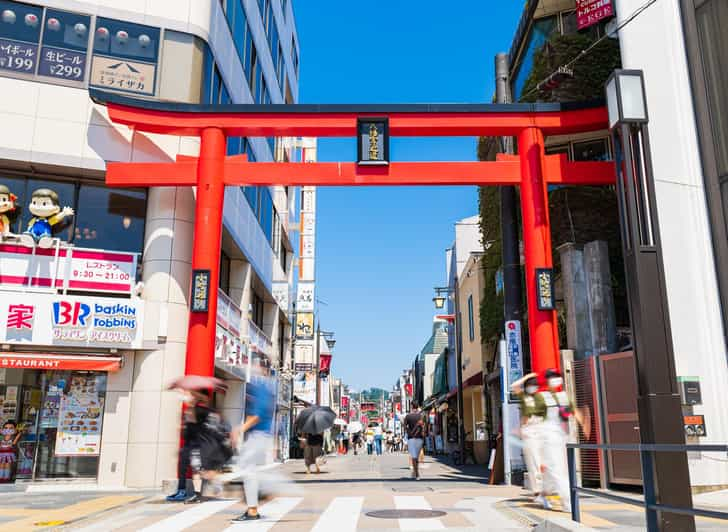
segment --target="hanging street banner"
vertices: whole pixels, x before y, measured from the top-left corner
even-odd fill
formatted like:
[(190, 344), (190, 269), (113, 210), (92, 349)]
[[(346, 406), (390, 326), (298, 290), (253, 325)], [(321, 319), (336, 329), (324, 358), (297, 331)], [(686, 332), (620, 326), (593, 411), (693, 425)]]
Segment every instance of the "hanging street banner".
[(311, 312), (298, 312), (296, 316), (296, 339), (312, 340), (314, 336), (314, 314)]
[(613, 0), (576, 0), (576, 8), (577, 24), (578, 30), (580, 30), (596, 24), (602, 20), (614, 16)]

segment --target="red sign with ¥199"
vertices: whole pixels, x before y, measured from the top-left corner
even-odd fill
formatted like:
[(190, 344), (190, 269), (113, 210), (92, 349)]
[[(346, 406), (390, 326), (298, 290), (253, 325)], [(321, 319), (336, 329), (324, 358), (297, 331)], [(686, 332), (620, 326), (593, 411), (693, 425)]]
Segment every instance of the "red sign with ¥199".
[(610, 17), (614, 15), (613, 0), (576, 0), (576, 4), (577, 26), (579, 30), (595, 24), (602, 20)]

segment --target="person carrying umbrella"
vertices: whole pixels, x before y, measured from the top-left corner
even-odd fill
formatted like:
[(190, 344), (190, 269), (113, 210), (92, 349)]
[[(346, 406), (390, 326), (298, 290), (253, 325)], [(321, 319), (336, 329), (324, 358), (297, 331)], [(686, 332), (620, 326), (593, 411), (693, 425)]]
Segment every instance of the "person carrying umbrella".
[(304, 409), (300, 412), (296, 420), (296, 430), (300, 433), (306, 434), (306, 446), (304, 450), (304, 456), (307, 472), (310, 472), (310, 465), (315, 465), (318, 474), (320, 470), (317, 459), (321, 454), (321, 450), (324, 443), (324, 438), (323, 433), (332, 427), (336, 418), (335, 412), (330, 407), (313, 406)]
[[(212, 479), (232, 456), (232, 450), (229, 444), (229, 429), (216, 411), (209, 406), (209, 394), (212, 389), (225, 390), (225, 384), (217, 378), (191, 375), (175, 380), (168, 388), (181, 390), (184, 398), (184, 417), (183, 438), (184, 444), (180, 451), (178, 466), (178, 488), (176, 493), (167, 497), (167, 501), (172, 502), (198, 503), (203, 501), (202, 493), (204, 481)], [(186, 488), (186, 480), (188, 467), (192, 472), (194, 494), (188, 495)]]

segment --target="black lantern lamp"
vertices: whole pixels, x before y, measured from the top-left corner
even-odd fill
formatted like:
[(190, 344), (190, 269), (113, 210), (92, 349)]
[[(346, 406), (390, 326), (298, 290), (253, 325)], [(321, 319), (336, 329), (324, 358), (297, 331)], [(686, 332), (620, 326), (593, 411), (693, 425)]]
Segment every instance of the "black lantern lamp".
[[(626, 280), (638, 384), (639, 439), (646, 444), (685, 444), (681, 403), (676, 375), (657, 210), (655, 204), (655, 188), (648, 131), (648, 116), (643, 72), (636, 70), (616, 70), (607, 81), (606, 90), (609, 124), (615, 151), (618, 199)], [(656, 503), (680, 508), (692, 508), (692, 501), (687, 454), (674, 452), (657, 452), (652, 456), (648, 453), (644, 455), (643, 478), (653, 477)], [(691, 532), (695, 530), (694, 517), (650, 510), (647, 514), (648, 530)]]

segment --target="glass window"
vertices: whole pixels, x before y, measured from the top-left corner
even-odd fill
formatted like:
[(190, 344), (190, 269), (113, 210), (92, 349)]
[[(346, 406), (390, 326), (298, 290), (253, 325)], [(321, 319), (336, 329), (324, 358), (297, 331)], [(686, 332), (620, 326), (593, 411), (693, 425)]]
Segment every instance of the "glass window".
[(556, 16), (535, 20), (528, 37), (526, 46), (522, 53), (519, 66), (513, 82), (513, 93), (517, 101), (523, 96), (522, 92), (526, 82), (530, 75), (533, 67), (534, 54), (542, 47), (557, 28), (558, 21)]
[(16, 40), (38, 44), (40, 37), (42, 14), (43, 8), (5, 0), (0, 0), (0, 38)]
[(157, 61), (160, 32), (158, 28), (98, 17), (94, 39), (94, 52), (114, 56), (153, 62)]
[(88, 47), (90, 20), (89, 16), (56, 10), (48, 9), (46, 13), (45, 26), (43, 36), (43, 44), (55, 47), (86, 51)]
[(214, 58), (209, 47), (205, 43), (204, 74), (202, 98), (202, 103), (210, 104), (212, 100), (214, 75), (216, 67)]
[(265, 186), (261, 187), (260, 202), (260, 212), (259, 217), (260, 225), (268, 242), (272, 243), (273, 217), (274, 209), (269, 187)]
[(216, 65), (214, 71), (214, 75), (212, 84), (210, 104), (218, 104), (220, 100), (221, 87), (223, 87), (223, 84), (220, 73)]
[(244, 63), (245, 51), (246, 33), (248, 26), (243, 6), (242, 6), (238, 0), (235, 12), (235, 16), (233, 26), (233, 40), (241, 62)]
[(227, 155), (236, 155), (240, 153), (240, 137), (228, 137), (227, 140), (227, 152), (226, 150)]
[(468, 310), (469, 332), (469, 340), (474, 342), (475, 336), (474, 318), (473, 303), (473, 298), (471, 294), (468, 298)]
[(251, 80), (251, 65), (254, 46), (252, 40), (252, 36), (249, 25), (246, 24), (246, 36), (244, 46), (245, 46), (244, 55), (243, 66), (246, 79)]
[(103, 186), (81, 184), (79, 192), (75, 225), (74, 242), (77, 246), (131, 252), (139, 252), (143, 249), (147, 196), (146, 191), (107, 188)]
[(224, 83), (223, 81), (221, 84), (219, 99), (219, 103), (225, 105), (229, 104), (231, 103), (231, 99), (229, 95), (228, 91)]
[(708, 0), (697, 10), (696, 15), (707, 91), (710, 120), (713, 134), (716, 157), (716, 164), (719, 176), (728, 176), (728, 100), (725, 93), (725, 89), (728, 84), (728, 35), (726, 35), (726, 25), (728, 21), (728, 3), (720, 0)]
[(578, 30), (578, 23), (576, 13), (574, 10), (569, 12), (565, 12), (561, 14), (561, 21), (562, 27), (561, 32), (565, 35), (576, 33)]
[(607, 139), (599, 139), (581, 142), (573, 142), (573, 161), (607, 161), (611, 159)]
[(223, 7), (229, 26), (233, 27), (236, 10), (236, 6), (240, 5), (240, 0), (222, 0)]
[(258, 216), (258, 207), (259, 203), (258, 198), (259, 187), (255, 186), (245, 186), (243, 188), (244, 194), (252, 210), (257, 220)]
[(223, 251), (221, 251), (220, 260), (219, 288), (226, 294), (229, 295), (230, 289), (230, 276), (231, 260), (229, 256)]
[(264, 313), (264, 304), (262, 299), (254, 292), (251, 305), (252, 320), (261, 330), (263, 329)]
[(259, 67), (258, 64), (258, 59), (257, 50), (254, 43), (251, 43), (251, 53), (250, 64), (248, 72), (248, 82), (251, 94), (255, 100), (256, 88)]

